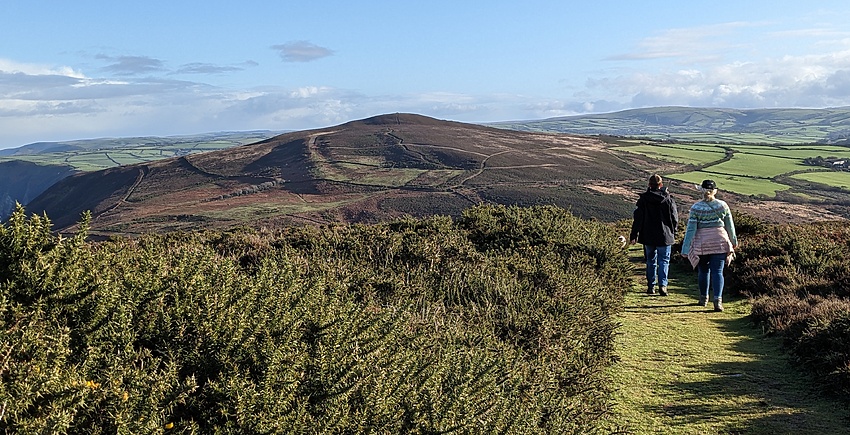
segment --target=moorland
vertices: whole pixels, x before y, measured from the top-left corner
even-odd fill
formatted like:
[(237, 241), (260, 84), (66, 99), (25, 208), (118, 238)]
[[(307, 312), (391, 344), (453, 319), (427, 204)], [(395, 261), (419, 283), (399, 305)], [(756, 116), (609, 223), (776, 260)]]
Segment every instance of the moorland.
[(165, 137), (134, 137), (108, 138), (34, 143), (15, 148), (0, 150), (0, 217), (7, 217), (15, 207), (16, 203), (27, 204), (58, 181), (75, 173), (96, 171), (114, 167), (227, 148), (265, 139), (279, 133), (268, 131), (247, 131), (243, 132), (223, 132)]
[[(692, 184), (706, 178), (716, 178), (724, 193), (744, 210), (774, 222), (841, 219), (849, 215), (848, 173), (832, 165), (850, 155), (839, 139), (841, 129), (839, 109), (731, 112), (713, 109), (692, 109), (685, 120), (686, 108), (656, 108), (605, 115), (606, 123), (592, 117), (544, 120), (508, 126), (526, 131), (444, 121), (412, 114), (384, 115), (321, 129), (282, 134), (254, 143), (242, 144), (249, 139), (206, 141), (169, 151), (147, 148), (147, 155), (123, 148), (88, 150), (86, 156), (35, 152), (54, 149), (46, 146), (19, 152), (6, 163), (52, 168), (52, 177), (40, 176), (41, 185), (27, 189), (31, 197), (6, 201), (9, 212), (17, 200), (36, 212), (46, 211), (62, 229), (74, 224), (85, 209), (94, 212), (93, 235), (136, 234), (161, 230), (233, 227), (256, 222), (274, 227), (294, 223), (375, 222), (402, 216), (457, 215), (466, 207), (480, 203), (512, 205), (552, 204), (571, 209), (576, 215), (612, 221), (626, 217), (647, 173), (662, 172), (672, 190), (685, 198), (693, 198)], [(644, 127), (659, 128), (647, 119), (681, 122), (691, 130), (704, 128), (699, 140), (667, 134), (663, 138), (614, 136), (615, 125), (632, 123), (639, 113)], [(590, 123), (607, 134), (584, 137), (558, 131), (582, 131)], [(728, 138), (726, 130), (759, 129), (759, 136)], [(152, 158), (135, 164), (115, 165), (127, 156)], [(61, 157), (62, 163), (78, 162), (72, 170), (55, 163)], [(85, 171), (99, 165), (113, 164), (103, 171)], [(189, 154), (186, 149), (209, 151)]]
[[(850, 391), (850, 303), (848, 297), (850, 243), (838, 160), (844, 149), (837, 144), (745, 144), (515, 131), (395, 113), (321, 129), (287, 133), (244, 145), (64, 176), (25, 207), (17, 206), (0, 227), (0, 375), (0, 429), (20, 432), (105, 433), (471, 433), (701, 433), (839, 433), (846, 424), (846, 398)], [(670, 299), (647, 301), (633, 251), (618, 244), (647, 173), (661, 171), (684, 205), (697, 196), (687, 185), (704, 175), (717, 178), (734, 210), (742, 245), (727, 275), (730, 313), (705, 313), (688, 302), (694, 285), (675, 284)], [(722, 334), (723, 339), (681, 337), (679, 348), (640, 334), (648, 324), (665, 334), (683, 330), (683, 319), (696, 323), (697, 333)], [(658, 397), (647, 400), (637, 391), (648, 387)]]
[(229, 228), (247, 225), (275, 227), (306, 223), (377, 222), (402, 216), (459, 215), (462, 210), (480, 203), (525, 205), (550, 204), (573, 209), (578, 216), (615, 220), (630, 213), (630, 200), (584, 188), (600, 179), (623, 181), (642, 179), (644, 174), (607, 150), (605, 144), (596, 138), (503, 130), (490, 127), (446, 121), (410, 114), (382, 115), (323, 129), (288, 133), (248, 145), (90, 172), (80, 173), (61, 180), (26, 206), (32, 213), (46, 212), (60, 229), (73, 224), (86, 209), (92, 211), (92, 235), (136, 234), (197, 228)]

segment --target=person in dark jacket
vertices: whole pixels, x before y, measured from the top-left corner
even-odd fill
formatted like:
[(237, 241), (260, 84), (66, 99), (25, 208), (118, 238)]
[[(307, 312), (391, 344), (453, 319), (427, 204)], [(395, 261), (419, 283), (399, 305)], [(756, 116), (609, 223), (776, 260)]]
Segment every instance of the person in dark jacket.
[(668, 276), (671, 248), (674, 242), (678, 224), (678, 212), (674, 199), (663, 185), (662, 178), (658, 174), (654, 174), (649, 177), (647, 190), (639, 196), (633, 215), (633, 221), (630, 237), (630, 244), (643, 243), (646, 262), (647, 294), (653, 295), (657, 284), (660, 295), (667, 296)]

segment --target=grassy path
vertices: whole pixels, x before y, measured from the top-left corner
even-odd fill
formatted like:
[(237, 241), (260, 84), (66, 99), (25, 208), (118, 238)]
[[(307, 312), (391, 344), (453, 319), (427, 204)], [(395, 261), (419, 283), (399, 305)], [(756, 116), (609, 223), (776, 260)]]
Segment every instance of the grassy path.
[(714, 313), (710, 303), (708, 308), (695, 306), (697, 295), (696, 272), (684, 267), (671, 267), (670, 296), (646, 296), (644, 272), (640, 244), (630, 248), (639, 286), (627, 294), (617, 346), (621, 361), (612, 372), (617, 388), (612, 422), (638, 434), (849, 434), (850, 426), (845, 408), (839, 403), (821, 396), (807, 377), (792, 367), (782, 351), (779, 339), (767, 337), (748, 318), (749, 306), (746, 300), (724, 300), (725, 313)]

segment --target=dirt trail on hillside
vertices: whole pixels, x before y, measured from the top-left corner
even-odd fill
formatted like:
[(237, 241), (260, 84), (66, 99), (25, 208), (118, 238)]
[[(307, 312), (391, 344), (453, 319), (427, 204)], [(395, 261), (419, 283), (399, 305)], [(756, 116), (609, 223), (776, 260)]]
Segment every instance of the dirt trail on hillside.
[(795, 368), (783, 352), (780, 339), (766, 336), (749, 319), (750, 307), (746, 299), (724, 297), (725, 312), (717, 313), (695, 304), (698, 294), (695, 272), (686, 266), (671, 266), (670, 297), (645, 295), (645, 269), (640, 245), (634, 245), (629, 252), (635, 266), (636, 285), (627, 295), (617, 342), (617, 352), (622, 360), (611, 370), (616, 388), (613, 421), (636, 434), (695, 434), (716, 433), (739, 434), (847, 434), (848, 413), (845, 407), (835, 399), (824, 396), (809, 377)]

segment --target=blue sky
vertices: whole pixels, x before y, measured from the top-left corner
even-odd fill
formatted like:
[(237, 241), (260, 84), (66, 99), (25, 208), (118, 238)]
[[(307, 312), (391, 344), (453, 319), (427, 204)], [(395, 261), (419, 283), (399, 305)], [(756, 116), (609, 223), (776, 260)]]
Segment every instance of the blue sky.
[(455, 0), (238, 1), (149, 0), (145, 2), (10, 0), (0, 3), (0, 149), (34, 142), (122, 136), (172, 135), (231, 130), (296, 130), (324, 127), (384, 113), (411, 112), (443, 119), (473, 122), (535, 119), (663, 105), (742, 108), (850, 106), (850, 4), (846, 0), (809, 2), (777, 0), (651, 1)]

